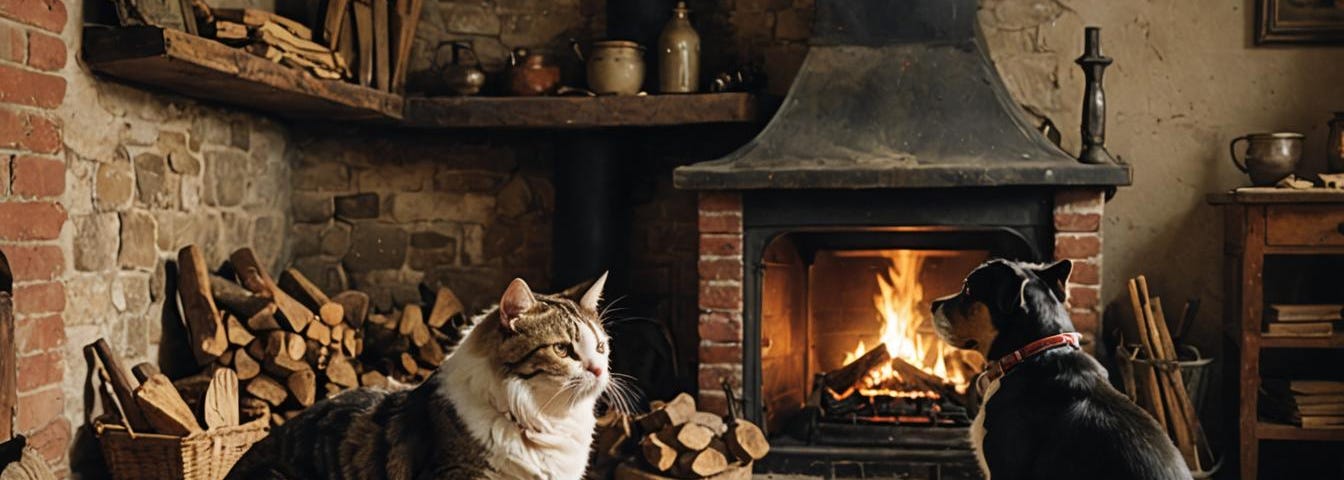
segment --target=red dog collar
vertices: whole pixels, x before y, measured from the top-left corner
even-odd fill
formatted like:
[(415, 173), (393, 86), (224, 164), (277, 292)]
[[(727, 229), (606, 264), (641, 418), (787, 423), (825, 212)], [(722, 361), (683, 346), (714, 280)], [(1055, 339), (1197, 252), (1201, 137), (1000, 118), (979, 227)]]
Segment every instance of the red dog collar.
[(976, 382), (991, 382), (1000, 378), (1027, 359), (1044, 352), (1063, 346), (1070, 346), (1074, 348), (1080, 348), (1081, 334), (1074, 332), (1067, 332), (1041, 338), (1010, 354), (988, 363), (982, 377)]

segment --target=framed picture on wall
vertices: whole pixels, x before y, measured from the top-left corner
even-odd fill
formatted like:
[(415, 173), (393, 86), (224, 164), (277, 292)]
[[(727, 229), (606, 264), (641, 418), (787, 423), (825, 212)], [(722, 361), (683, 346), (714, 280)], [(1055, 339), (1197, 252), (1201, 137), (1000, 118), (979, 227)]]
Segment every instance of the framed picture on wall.
[(1256, 32), (1256, 44), (1323, 43), (1344, 44), (1344, 0), (1256, 0), (1258, 6)]

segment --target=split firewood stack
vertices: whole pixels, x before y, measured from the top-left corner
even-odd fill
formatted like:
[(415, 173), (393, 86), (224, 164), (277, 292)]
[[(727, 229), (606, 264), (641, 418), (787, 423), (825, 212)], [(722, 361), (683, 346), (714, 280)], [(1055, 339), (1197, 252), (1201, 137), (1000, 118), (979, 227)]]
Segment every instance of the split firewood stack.
[(334, 52), (332, 48), (314, 41), (312, 29), (299, 22), (267, 11), (252, 9), (213, 9), (208, 12), (212, 28), (205, 29), (206, 34), (226, 44), (241, 47), (251, 53), (285, 65), (305, 70), (319, 78), (330, 79), (352, 78), (352, 73), (344, 58)]
[(750, 422), (731, 415), (724, 417), (708, 412), (697, 411), (694, 399), (684, 392), (669, 402), (652, 401), (651, 412), (633, 417), (613, 410), (599, 419), (593, 468), (597, 478), (613, 477), (618, 480), (648, 480), (672, 478), (729, 480), (751, 478), (751, 464), (768, 454), (769, 445), (761, 429)]
[(255, 411), (264, 410), (277, 426), (320, 399), (360, 386), (388, 387), (390, 377), (407, 385), (427, 378), (461, 337), (457, 330), (464, 322), (462, 303), (445, 287), (435, 293), (428, 320), (423, 317), (421, 305), (409, 305), (390, 315), (371, 312), (369, 295), (353, 289), (329, 296), (296, 269), (286, 269), (274, 280), (249, 247), (234, 252), (226, 265), (217, 272), (208, 271), (200, 248), (189, 246), (180, 250), (178, 291), (190, 347), (203, 374), (179, 382), (200, 383), (222, 368), (235, 373), (244, 405)]
[(1125, 341), (1134, 344), (1132, 349), (1121, 349), (1120, 369), (1125, 391), (1141, 407), (1150, 413), (1168, 432), (1191, 471), (1202, 471), (1204, 466), (1213, 464), (1213, 455), (1177, 363), (1178, 357), (1160, 298), (1151, 296), (1146, 278), (1141, 275), (1128, 281), (1133, 323)]

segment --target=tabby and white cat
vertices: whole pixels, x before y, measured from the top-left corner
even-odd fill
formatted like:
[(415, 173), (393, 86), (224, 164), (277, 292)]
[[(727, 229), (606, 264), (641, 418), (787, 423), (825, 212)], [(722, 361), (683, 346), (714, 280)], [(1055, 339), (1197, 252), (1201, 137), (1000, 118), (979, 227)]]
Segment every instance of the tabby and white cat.
[(497, 306), (474, 318), (470, 332), (430, 378), (414, 389), (391, 392), (363, 387), (318, 403), (277, 429), (250, 449), (227, 476), (231, 480), (310, 480), (580, 479), (584, 473), (595, 426), (594, 406), (600, 395), (614, 385), (608, 367), (608, 339), (596, 309), (607, 277), (604, 273), (576, 302), (564, 295), (535, 295), (521, 278), (512, 281)]

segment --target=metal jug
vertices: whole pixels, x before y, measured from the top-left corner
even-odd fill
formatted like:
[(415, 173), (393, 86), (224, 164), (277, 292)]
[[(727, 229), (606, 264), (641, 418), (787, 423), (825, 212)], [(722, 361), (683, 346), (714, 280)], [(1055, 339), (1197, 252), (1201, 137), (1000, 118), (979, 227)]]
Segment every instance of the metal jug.
[[(1290, 132), (1279, 132), (1277, 133), (1261, 133), (1245, 135), (1232, 140), (1229, 146), (1233, 163), (1242, 171), (1249, 175), (1254, 186), (1272, 186), (1285, 177), (1294, 173), (1301, 158), (1304, 135)], [(1246, 141), (1247, 145), (1244, 155), (1244, 160), (1237, 157), (1236, 145), (1242, 141)]]

